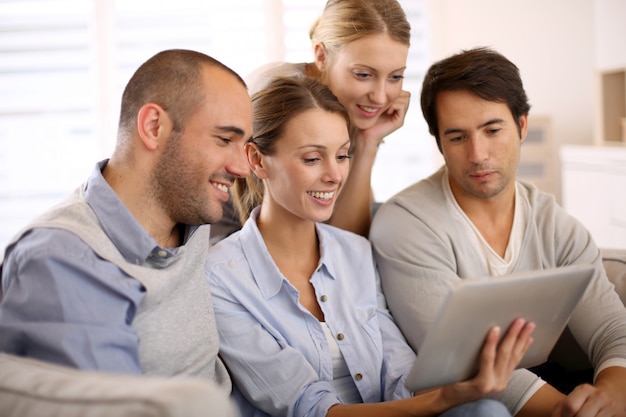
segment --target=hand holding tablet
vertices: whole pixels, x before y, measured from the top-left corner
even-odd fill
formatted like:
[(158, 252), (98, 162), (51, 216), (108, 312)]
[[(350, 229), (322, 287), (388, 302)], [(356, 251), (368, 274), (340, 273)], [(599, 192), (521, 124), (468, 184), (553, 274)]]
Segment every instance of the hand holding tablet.
[(440, 310), (436, 319), (418, 350), (416, 360), (406, 381), (407, 387), (414, 392), (471, 379), (478, 374), (481, 361), (481, 351), (491, 328), (497, 325), (500, 329), (500, 340), (516, 319), (521, 318), (535, 325), (532, 335), (533, 342), (521, 359), (518, 368), (531, 367), (545, 362), (592, 278), (595, 269), (590, 265), (577, 265), (515, 274), (487, 279), (467, 279), (451, 290)]

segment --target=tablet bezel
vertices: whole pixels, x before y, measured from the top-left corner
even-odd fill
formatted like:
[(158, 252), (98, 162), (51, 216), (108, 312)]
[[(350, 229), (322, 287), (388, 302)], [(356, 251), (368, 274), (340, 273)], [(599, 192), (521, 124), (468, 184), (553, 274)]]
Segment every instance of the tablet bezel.
[(465, 279), (451, 289), (418, 350), (416, 359), (406, 381), (407, 388), (415, 392), (469, 379), (477, 373), (480, 352), (489, 329), (496, 325), (503, 329), (502, 336), (515, 319), (521, 317), (535, 323), (536, 327), (533, 333), (533, 343), (517, 368), (527, 368), (544, 363), (565, 327), (594, 274), (595, 268), (589, 264), (584, 264), (516, 273), (504, 276), (475, 279)]

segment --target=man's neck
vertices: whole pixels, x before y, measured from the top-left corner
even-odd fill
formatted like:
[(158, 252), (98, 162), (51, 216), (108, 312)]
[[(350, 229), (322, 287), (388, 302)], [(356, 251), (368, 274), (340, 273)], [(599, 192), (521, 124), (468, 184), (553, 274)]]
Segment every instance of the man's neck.
[(511, 184), (513, 185), (496, 196), (487, 199), (471, 198), (457, 198), (453, 189), (453, 194), (461, 208), (483, 237), (493, 250), (501, 256), (504, 256), (510, 237), (515, 215), (515, 184)]

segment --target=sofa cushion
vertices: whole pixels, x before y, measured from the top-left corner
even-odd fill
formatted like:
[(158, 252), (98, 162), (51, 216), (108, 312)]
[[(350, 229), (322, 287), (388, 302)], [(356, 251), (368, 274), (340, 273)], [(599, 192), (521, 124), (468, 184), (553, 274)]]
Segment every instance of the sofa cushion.
[(4, 417), (44, 417), (48, 416), (79, 417), (141, 416), (152, 417), (178, 416), (185, 417), (227, 416), (232, 417), (238, 415), (229, 398), (229, 394), (208, 381), (188, 378), (165, 378), (82, 371), (6, 354), (0, 352), (0, 414)]

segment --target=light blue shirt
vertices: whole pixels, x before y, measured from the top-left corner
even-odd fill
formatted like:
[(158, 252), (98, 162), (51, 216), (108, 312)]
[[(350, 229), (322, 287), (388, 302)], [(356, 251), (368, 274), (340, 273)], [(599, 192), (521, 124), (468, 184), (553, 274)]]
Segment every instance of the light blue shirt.
[[(321, 323), (298, 302), (299, 293), (281, 273), (269, 254), (255, 221), (259, 211), (259, 206), (241, 230), (210, 248), (205, 270), (211, 287), (220, 340), (220, 353), (240, 391), (236, 395), (245, 416), (250, 407), (239, 393), (244, 393), (261, 412), (250, 412), (255, 415), (292, 416), (323, 416), (332, 405), (342, 402), (333, 388), (333, 370), (330, 352)], [(387, 310), (368, 240), (325, 224), (317, 224), (321, 258), (317, 269), (310, 278), (327, 324), (334, 335), (362, 399), (366, 403), (406, 398), (412, 395), (403, 384), (415, 357)]]
[[(0, 294), (0, 351), (21, 355), (83, 369), (123, 372), (141, 374), (138, 334), (131, 325), (139, 306), (146, 294), (142, 284), (129, 276), (114, 264), (101, 258), (78, 236), (66, 230), (53, 228), (36, 228), (26, 232), (15, 245), (9, 245), (2, 269), (2, 290)], [(100, 225), (124, 258), (130, 263), (163, 269), (177, 260), (178, 249), (160, 248), (154, 239), (141, 227), (108, 184), (100, 173), (107, 161), (101, 161), (95, 168), (86, 185), (85, 198), (99, 220)]]

